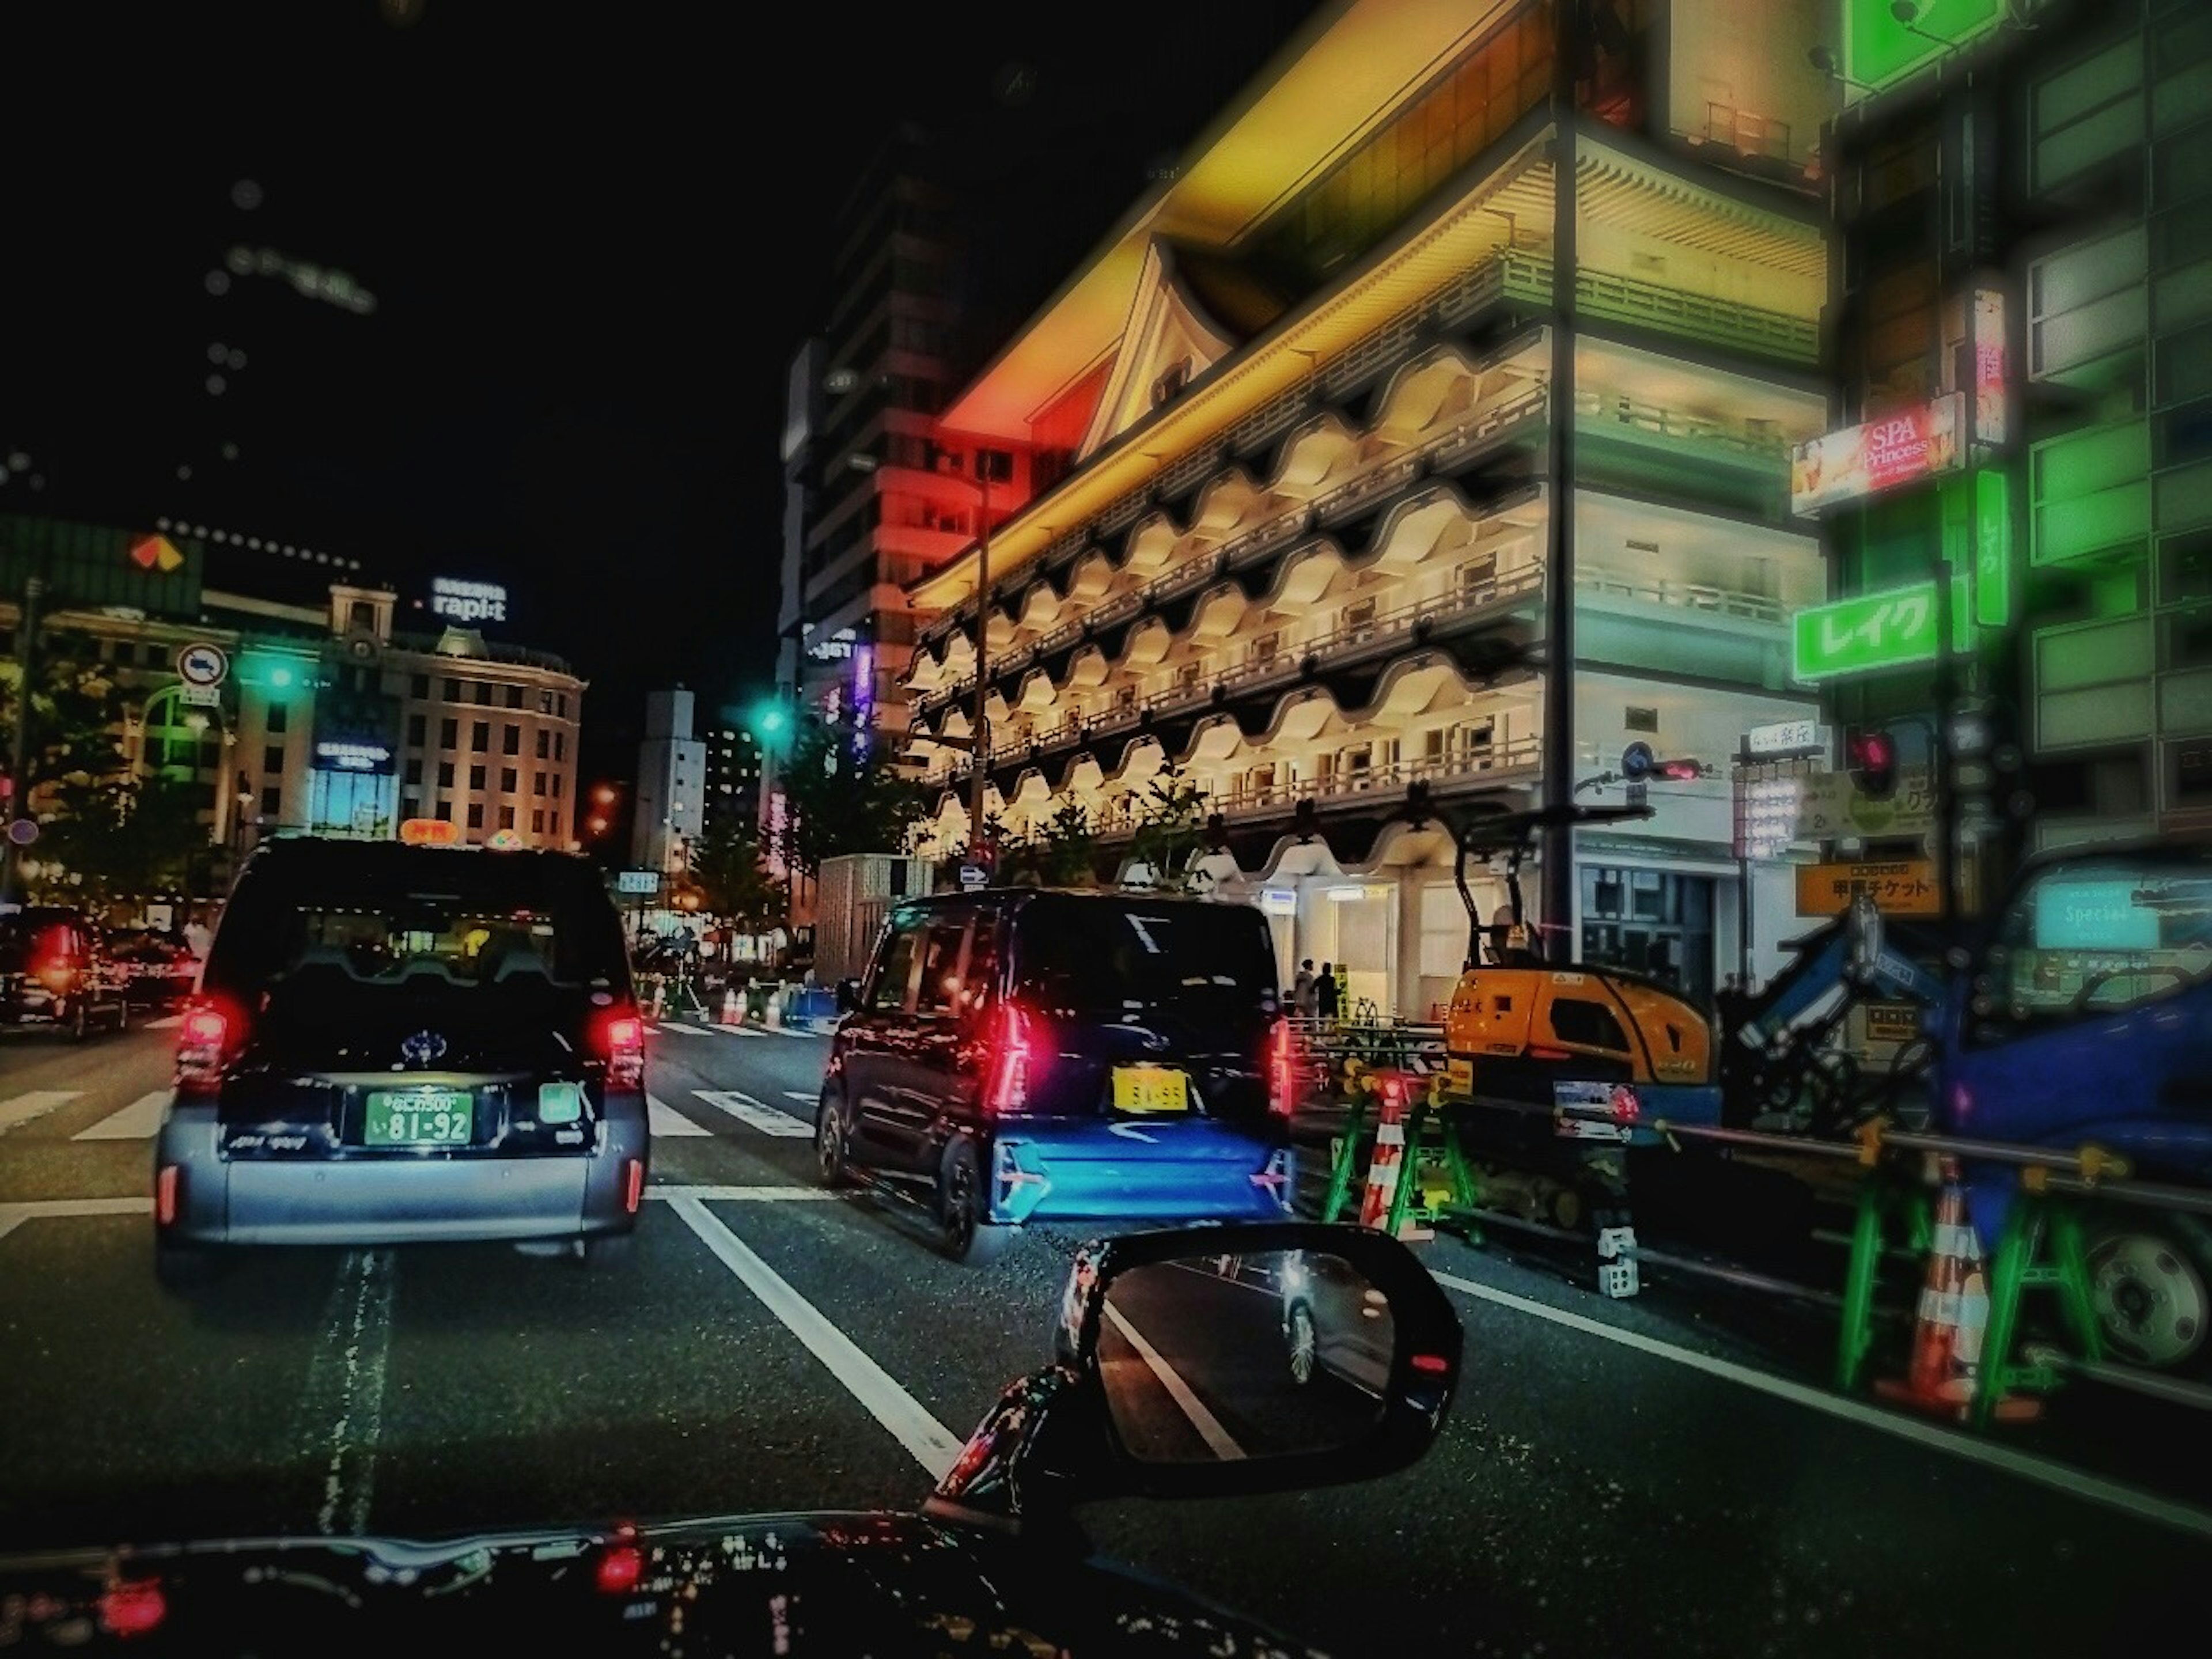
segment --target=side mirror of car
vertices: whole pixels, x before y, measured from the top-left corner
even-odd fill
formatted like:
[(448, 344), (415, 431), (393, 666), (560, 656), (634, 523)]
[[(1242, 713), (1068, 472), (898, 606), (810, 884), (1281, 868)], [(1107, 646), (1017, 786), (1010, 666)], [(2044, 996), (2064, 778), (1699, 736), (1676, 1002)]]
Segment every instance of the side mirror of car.
[(1181, 1498), (1303, 1489), (1373, 1478), (1411, 1465), (1437, 1435), (1458, 1382), (1463, 1336), (1457, 1316), (1433, 1279), (1403, 1243), (1372, 1230), (1312, 1222), (1207, 1226), (1144, 1233), (1085, 1246), (1073, 1266), (1058, 1315), (1056, 1366), (1014, 1383), (976, 1431), (930, 1501), (934, 1512), (1051, 1521), (1075, 1503), (1127, 1495)]
[(836, 986), (836, 1006), (839, 1013), (847, 1014), (857, 1012), (860, 1006), (860, 981), (855, 977), (838, 980)]

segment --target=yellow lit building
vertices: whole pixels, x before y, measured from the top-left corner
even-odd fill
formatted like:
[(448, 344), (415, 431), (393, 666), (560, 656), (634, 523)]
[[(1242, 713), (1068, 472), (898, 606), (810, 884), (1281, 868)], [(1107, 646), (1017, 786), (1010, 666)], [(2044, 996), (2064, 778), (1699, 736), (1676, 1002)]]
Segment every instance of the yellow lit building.
[[(1790, 618), (1829, 591), (1818, 540), (1788, 515), (1789, 447), (1821, 429), (1820, 320), (1831, 280), (1814, 147), (1832, 89), (1807, 58), (1823, 25), (1812, 9), (1619, 3), (1577, 38), (1542, 4), (1353, 0), (1325, 9), (944, 412), (939, 447), (1013, 452), (1018, 479), (1048, 478), (990, 538), (987, 647), (988, 813), (1006, 837), (1033, 836), (1073, 802), (1121, 864), (1155, 785), (1171, 778), (1203, 794), (1199, 883), (1220, 897), (1255, 900), (1274, 921), (1285, 983), (1302, 958), (1338, 963), (1352, 1003), (1420, 1018), (1442, 1000), (1467, 948), (1449, 826), (1485, 811), (1625, 799), (1613, 775), (1632, 742), (1707, 775), (1650, 785), (1649, 819), (1549, 836), (1529, 869), (1529, 895), (1553, 954), (1626, 963), (1707, 992), (1729, 971), (1771, 972), (1796, 922), (1784, 868), (1738, 859), (1727, 765), (1751, 728), (1818, 716), (1814, 695), (1790, 678)], [(968, 752), (975, 696), (975, 550), (912, 588), (926, 624), (906, 684), (915, 753), (942, 790), (930, 851), (965, 845)], [(1504, 891), (1479, 864), (1473, 884), (1486, 921)]]

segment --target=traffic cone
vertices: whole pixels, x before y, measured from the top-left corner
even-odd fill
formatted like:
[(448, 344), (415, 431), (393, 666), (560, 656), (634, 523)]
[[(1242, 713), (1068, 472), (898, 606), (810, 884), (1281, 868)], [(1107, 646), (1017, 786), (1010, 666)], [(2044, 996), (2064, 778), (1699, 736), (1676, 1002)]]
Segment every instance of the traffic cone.
[(664, 1017), (665, 1007), (665, 982), (664, 978), (656, 978), (653, 986), (652, 1000), (649, 1011), (649, 1018), (658, 1020)]
[[(1407, 1114), (1407, 1091), (1403, 1079), (1388, 1076), (1376, 1079), (1376, 1088), (1381, 1103), (1375, 1143), (1358, 1218), (1358, 1225), (1378, 1230), (1386, 1227), (1403, 1168), (1406, 1148), (1404, 1122)], [(1401, 1237), (1415, 1237), (1425, 1235), (1407, 1223), (1401, 1226)]]
[(767, 1028), (772, 1030), (780, 1029), (782, 1024), (781, 1006), (782, 988), (780, 982), (765, 999), (763, 1011), (763, 1023)]
[[(1981, 1364), (1983, 1335), (1989, 1316), (1988, 1287), (1978, 1235), (1967, 1214), (1958, 1160), (1948, 1154), (1936, 1159), (1941, 1188), (1932, 1231), (1927, 1279), (1919, 1299), (1911, 1358), (1906, 1377), (1877, 1381), (1878, 1395), (1935, 1414), (1965, 1421), (1984, 1378)], [(2040, 1403), (2023, 1397), (2000, 1400), (1994, 1413), (1997, 1420), (2020, 1420), (2037, 1415)]]
[(724, 1026), (736, 1025), (742, 1023), (743, 1015), (734, 987), (726, 988), (718, 1018), (718, 1023)]

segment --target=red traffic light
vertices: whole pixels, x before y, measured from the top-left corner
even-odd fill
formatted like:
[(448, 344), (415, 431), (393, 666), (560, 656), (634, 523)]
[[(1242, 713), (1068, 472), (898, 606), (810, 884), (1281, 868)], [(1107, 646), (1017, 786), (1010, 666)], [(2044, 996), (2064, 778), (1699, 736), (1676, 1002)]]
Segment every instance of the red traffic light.
[(1893, 794), (1897, 785), (1897, 747), (1893, 736), (1884, 729), (1852, 732), (1846, 738), (1846, 768), (1859, 793), (1872, 800), (1887, 800)]

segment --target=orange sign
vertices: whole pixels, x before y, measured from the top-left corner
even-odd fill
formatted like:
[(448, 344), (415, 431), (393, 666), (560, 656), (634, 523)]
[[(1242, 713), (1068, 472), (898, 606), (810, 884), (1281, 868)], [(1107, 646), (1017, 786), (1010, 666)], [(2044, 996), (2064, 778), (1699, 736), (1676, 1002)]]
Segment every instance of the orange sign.
[(399, 826), (400, 839), (405, 844), (417, 846), (450, 846), (457, 844), (459, 838), (458, 828), (452, 821), (443, 819), (418, 817), (402, 821)]
[(1884, 861), (1848, 861), (1795, 866), (1799, 916), (1838, 915), (1860, 895), (1871, 898), (1882, 915), (1929, 918), (1941, 914), (1940, 890), (1932, 861), (1924, 858)]
[(185, 563), (185, 556), (166, 537), (156, 534), (145, 537), (134, 543), (129, 550), (130, 559), (143, 569), (167, 574), (173, 572)]

